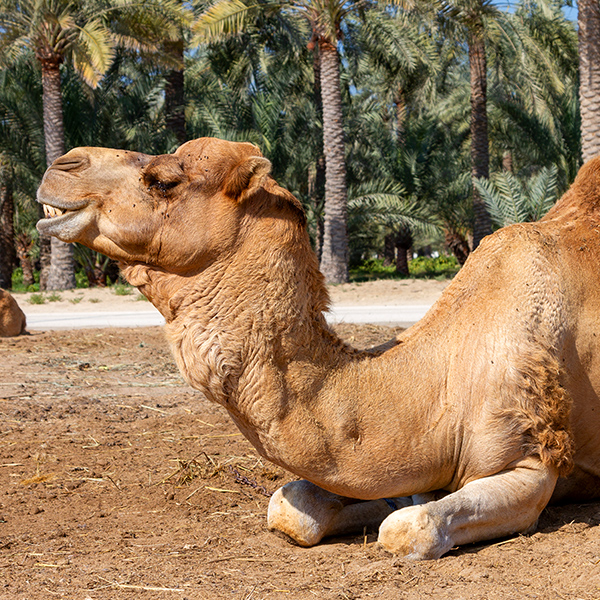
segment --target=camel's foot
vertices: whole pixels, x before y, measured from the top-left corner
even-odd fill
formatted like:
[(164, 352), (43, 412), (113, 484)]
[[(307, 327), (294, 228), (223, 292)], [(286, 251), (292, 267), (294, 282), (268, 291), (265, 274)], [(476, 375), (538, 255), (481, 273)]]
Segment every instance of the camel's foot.
[(453, 546), (452, 542), (442, 525), (429, 511), (426, 504), (422, 504), (405, 508), (394, 512), (384, 520), (379, 529), (378, 541), (381, 546), (390, 552), (415, 560), (439, 558)]
[(268, 525), (270, 529), (281, 531), (302, 546), (311, 546), (320, 542), (325, 536), (342, 535), (363, 531), (364, 527), (375, 530), (385, 518), (395, 509), (412, 504), (411, 498), (398, 498), (391, 500), (358, 501), (328, 492), (307, 481), (294, 481), (284, 486), (275, 492), (270, 500), (268, 512)]
[(497, 474), (467, 483), (464, 487), (439, 499), (399, 510), (387, 517), (380, 526), (378, 542), (388, 551), (414, 559), (433, 559), (438, 558), (455, 546), (531, 531), (535, 526), (540, 513), (550, 498), (557, 479), (556, 469), (544, 465), (535, 457), (528, 457)]
[(302, 546), (311, 546), (317, 544), (326, 534), (336, 514), (344, 507), (340, 497), (330, 493), (307, 481), (295, 481), (287, 484), (274, 493), (269, 503), (268, 514), (268, 525), (270, 529), (281, 531)]

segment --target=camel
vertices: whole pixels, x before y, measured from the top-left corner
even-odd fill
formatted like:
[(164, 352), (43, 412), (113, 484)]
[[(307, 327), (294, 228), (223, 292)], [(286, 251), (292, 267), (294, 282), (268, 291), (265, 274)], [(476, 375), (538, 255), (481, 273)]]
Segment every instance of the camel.
[(530, 531), (548, 502), (585, 500), (600, 497), (600, 269), (600, 158), (586, 164), (567, 193), (541, 222), (510, 226), (486, 237), (426, 316), (382, 352), (357, 351), (337, 338), (323, 317), (330, 299), (307, 233), (305, 214), (299, 201), (270, 176), (270, 162), (251, 144), (204, 138), (185, 143), (172, 154), (155, 156), (115, 149), (76, 148), (54, 162), (45, 174), (37, 195), (47, 216), (37, 224), (40, 232), (68, 242), (78, 242), (118, 260), (125, 278), (149, 298), (166, 319), (165, 333), (180, 371), (189, 384), (225, 408), (239, 429), (263, 457), (301, 477), (277, 490), (269, 502), (267, 525), (307, 547), (325, 538), (379, 526), (378, 543), (392, 553), (414, 559), (436, 559), (455, 546)]
[(26, 318), (23, 312), (15, 300), (7, 291), (0, 289), (0, 337), (11, 337), (20, 335), (25, 331), (26, 325)]

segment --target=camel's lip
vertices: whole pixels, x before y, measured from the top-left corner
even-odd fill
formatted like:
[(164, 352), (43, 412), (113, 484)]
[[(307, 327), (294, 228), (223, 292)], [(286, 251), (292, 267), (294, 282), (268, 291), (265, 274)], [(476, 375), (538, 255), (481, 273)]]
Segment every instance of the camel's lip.
[(49, 230), (54, 230), (58, 226), (63, 225), (65, 221), (67, 221), (80, 212), (80, 210), (66, 210), (58, 209), (49, 205), (43, 205), (45, 218), (38, 221), (37, 227), (39, 231), (51, 234)]
[(44, 214), (47, 219), (54, 219), (63, 216), (69, 212), (75, 212), (84, 208), (89, 204), (89, 200), (81, 200), (77, 202), (66, 202), (59, 200), (61, 199), (48, 198), (38, 190), (37, 200), (43, 207)]
[(61, 227), (88, 206), (89, 202), (86, 200), (77, 202), (69, 203), (54, 199), (50, 200), (39, 194), (37, 200), (42, 204), (45, 218), (41, 219), (37, 224), (38, 230), (44, 233), (53, 234), (57, 227)]

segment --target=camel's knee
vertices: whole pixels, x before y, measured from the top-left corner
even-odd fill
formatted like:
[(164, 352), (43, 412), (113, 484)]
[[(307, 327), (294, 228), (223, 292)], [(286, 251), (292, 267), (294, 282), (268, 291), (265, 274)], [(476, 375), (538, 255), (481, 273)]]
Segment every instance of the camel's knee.
[(378, 542), (382, 547), (390, 552), (415, 560), (439, 558), (453, 546), (452, 541), (444, 530), (443, 525), (428, 509), (427, 503), (419, 505), (410, 506), (394, 512), (383, 521), (379, 530)]
[(309, 482), (304, 480), (291, 482), (276, 491), (271, 498), (268, 510), (268, 528), (282, 532), (290, 537), (301, 546), (311, 546), (317, 544), (329, 531), (331, 524), (339, 511), (343, 508), (344, 504), (339, 496), (328, 492)]

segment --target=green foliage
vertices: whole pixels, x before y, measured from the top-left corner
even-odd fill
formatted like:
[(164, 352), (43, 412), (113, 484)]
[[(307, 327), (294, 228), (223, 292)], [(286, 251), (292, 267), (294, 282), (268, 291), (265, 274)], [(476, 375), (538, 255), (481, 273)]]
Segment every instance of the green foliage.
[(34, 272), (35, 283), (31, 285), (26, 286), (23, 282), (23, 275), (22, 268), (18, 267), (13, 271), (12, 276), (12, 282), (11, 289), (16, 292), (39, 292), (39, 272)]
[[(443, 279), (452, 278), (458, 271), (460, 267), (454, 256), (442, 255), (436, 257), (419, 257), (415, 258), (409, 262), (409, 277), (414, 278), (430, 278)], [(404, 277), (396, 272), (394, 266), (383, 266), (383, 259), (371, 259), (350, 270), (350, 280), (355, 282), (377, 279), (403, 279)]]
[(122, 296), (132, 295), (133, 293), (133, 288), (130, 286), (125, 284), (119, 283), (118, 283), (113, 286), (112, 285), (112, 290), (115, 295)]
[(41, 293), (34, 293), (36, 294), (31, 294), (31, 295), (28, 301), (30, 304), (39, 305), (44, 304), (46, 301), (46, 297)]
[(75, 272), (76, 286), (77, 289), (85, 289), (89, 287), (89, 282), (85, 270), (79, 270)]
[(488, 208), (494, 223), (498, 228), (517, 223), (539, 220), (553, 205), (558, 197), (558, 185), (557, 181), (558, 171), (556, 167), (549, 168), (542, 168), (538, 174), (532, 176), (525, 180), (521, 180), (509, 172), (501, 172), (494, 175), (488, 180), (482, 179), (476, 182), (477, 187)]
[(179, 27), (185, 21), (185, 14), (174, 0), (146, 0), (142, 3), (124, 0), (0, 0), (0, 60), (6, 65), (18, 60), (25, 52), (34, 51), (40, 63), (56, 63), (68, 58), (71, 66), (88, 86), (96, 87), (114, 60), (118, 48), (149, 52), (156, 51), (156, 45), (162, 41), (176, 39), (180, 33)]
[[(306, 208), (312, 237), (317, 241), (323, 206), (323, 182), (318, 179), (323, 152), (322, 119), (314, 47), (315, 26), (338, 27), (349, 195), (348, 216), (352, 272), (355, 277), (393, 276), (394, 269), (366, 259), (382, 254), (384, 236), (408, 227), (417, 247), (451, 236), (468, 239), (472, 228), (471, 187), (469, 70), (463, 35), (447, 18), (450, 14), (463, 27), (466, 16), (455, 1), (452, 15), (445, 11), (432, 18), (396, 6), (383, 10), (365, 3), (330, 4), (325, 20), (314, 19), (315, 2), (294, 2), (295, 11), (281, 11), (282, 2), (221, 0), (191, 27), (191, 11), (201, 12), (204, 3), (192, 3), (183, 10), (172, 2), (133, 3), (126, 0), (60, 0), (52, 4), (64, 11), (65, 61), (61, 67), (66, 148), (83, 145), (116, 147), (159, 154), (173, 151), (178, 144), (165, 119), (165, 84), (170, 68), (182, 66), (164, 51), (165, 44), (182, 35), (187, 45), (185, 56), (185, 112), (188, 137), (213, 136), (256, 143), (273, 164), (273, 176), (300, 199)], [(491, 180), (476, 183), (497, 226), (539, 218), (572, 181), (579, 167), (579, 111), (577, 95), (577, 40), (574, 25), (564, 18), (557, 2), (520, 3), (512, 13), (486, 3), (490, 150)], [(36, 222), (39, 208), (34, 197), (45, 167), (41, 73), (36, 62), (33, 20), (20, 46), (10, 26), (1, 31), (0, 100), (0, 186), (10, 176), (15, 194), (15, 229), (34, 264), (39, 256)], [(118, 279), (113, 264), (100, 254), (77, 248), (77, 287)], [(416, 259), (410, 263), (411, 276), (439, 276), (456, 268), (440, 259)], [(1, 19), (8, 19), (20, 5), (25, 23), (34, 0), (0, 0)], [(208, 17), (233, 36), (205, 43)], [(25, 290), (20, 269), (13, 274), (13, 290), (38, 291), (37, 283)], [(502, 171), (507, 160), (514, 174)], [(104, 72), (101, 85), (90, 86)], [(349, 11), (361, 4), (361, 15)]]
[(458, 271), (460, 266), (454, 256), (442, 255), (434, 258), (426, 257), (418, 257), (412, 260), (409, 264), (409, 270), (412, 277), (419, 278), (452, 278)]
[(350, 268), (350, 281), (357, 282), (379, 279), (390, 279), (401, 278), (403, 277), (396, 274), (394, 267), (390, 266), (383, 266), (383, 259), (370, 259), (365, 261), (361, 264)]

